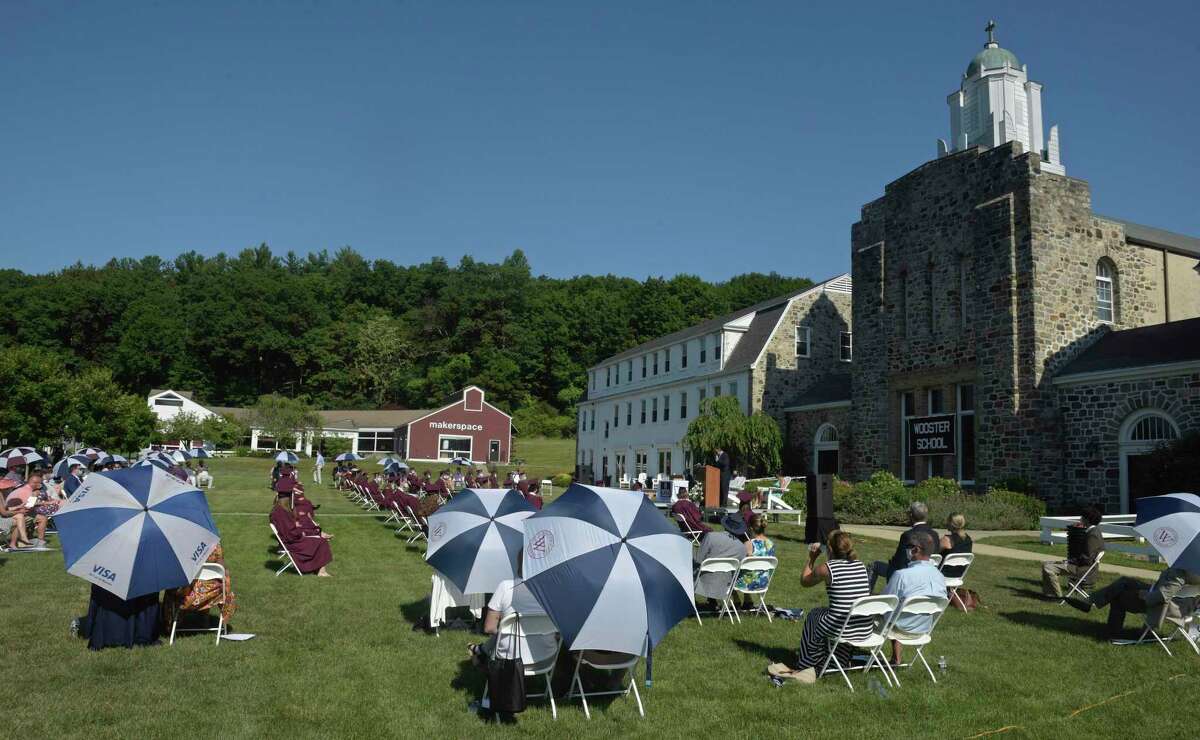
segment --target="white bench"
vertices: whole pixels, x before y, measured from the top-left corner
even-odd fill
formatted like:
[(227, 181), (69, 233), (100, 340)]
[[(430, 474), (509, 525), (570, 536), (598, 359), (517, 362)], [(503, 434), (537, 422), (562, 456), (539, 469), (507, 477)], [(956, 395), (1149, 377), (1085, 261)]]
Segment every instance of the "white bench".
[[(1132, 526), (1136, 520), (1136, 515), (1106, 515), (1098, 526), (1105, 541), (1106, 550), (1147, 557), (1151, 562), (1157, 562), (1161, 559), (1156, 550), (1147, 544), (1144, 538), (1135, 531)], [(1041, 533), (1040, 540), (1042, 544), (1066, 544), (1067, 540), (1066, 528), (1079, 522), (1079, 517), (1061, 516), (1045, 516), (1040, 518)]]

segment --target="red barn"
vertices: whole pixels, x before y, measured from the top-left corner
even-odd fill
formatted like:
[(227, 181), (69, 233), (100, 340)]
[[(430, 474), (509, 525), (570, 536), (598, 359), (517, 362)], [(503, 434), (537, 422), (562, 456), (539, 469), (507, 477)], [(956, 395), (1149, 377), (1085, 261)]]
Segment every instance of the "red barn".
[(406, 458), (413, 460), (448, 460), (458, 457), (464, 457), (476, 462), (492, 462), (509, 465), (512, 435), (511, 417), (485, 401), (485, 391), (475, 386), (469, 386), (463, 390), (461, 399), (409, 422), (401, 433), (406, 438), (397, 448), (404, 450)]

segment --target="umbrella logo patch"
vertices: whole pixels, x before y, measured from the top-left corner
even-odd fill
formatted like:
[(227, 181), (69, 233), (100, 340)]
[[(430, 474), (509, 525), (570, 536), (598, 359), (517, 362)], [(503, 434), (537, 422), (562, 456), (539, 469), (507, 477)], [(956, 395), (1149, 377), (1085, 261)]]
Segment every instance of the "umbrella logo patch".
[(555, 543), (553, 534), (548, 530), (540, 530), (531, 538), (527, 548), (528, 557), (535, 560), (539, 560), (544, 558), (553, 550)]
[(439, 523), (433, 530), (431, 534), (433, 539), (439, 539), (445, 534), (446, 530), (446, 525), (443, 523)]
[(1153, 534), (1153, 540), (1159, 545), (1163, 547), (1173, 547), (1178, 541), (1178, 535), (1174, 529), (1167, 527), (1160, 527), (1155, 530)]
[(92, 574), (102, 579), (111, 582), (115, 582), (116, 574), (110, 570), (100, 565), (94, 565), (93, 567)]

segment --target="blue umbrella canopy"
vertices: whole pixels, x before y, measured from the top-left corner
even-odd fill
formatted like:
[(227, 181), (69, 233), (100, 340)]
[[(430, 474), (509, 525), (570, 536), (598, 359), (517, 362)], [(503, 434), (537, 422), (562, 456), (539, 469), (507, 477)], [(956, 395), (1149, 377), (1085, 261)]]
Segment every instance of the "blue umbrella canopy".
[(520, 493), (514, 490), (484, 489), (462, 489), (450, 501), (428, 517), (429, 532), (426, 561), (464, 594), (494, 592), (501, 581), (516, 578), (517, 566), (524, 540), (521, 522), (536, 511)]
[[(385, 467), (399, 461), (398, 459), (388, 455), (377, 459), (375, 463)], [(362, 459), (357, 457), (354, 459)]]
[(154, 467), (167, 472), (172, 466), (170, 462), (165, 462), (161, 459), (157, 457), (150, 457), (139, 461), (133, 465), (136, 467)]
[(292, 451), (281, 451), (274, 459), (278, 462), (296, 465), (299, 461), (299, 457)]
[(1180, 568), (1193, 572), (1200, 572), (1200, 496), (1188, 493), (1173, 493), (1159, 496), (1139, 498), (1137, 502), (1137, 513), (1133, 529), (1146, 539), (1163, 557), (1169, 566)]
[(337, 462), (354, 461), (365, 459), (361, 456), (352, 452), (347, 452), (338, 455), (333, 459)]
[(192, 448), (187, 451), (189, 456), (194, 459), (207, 459), (213, 457), (205, 448)]
[(456, 457), (450, 460), (449, 464), (460, 466), (471, 466), (475, 464), (469, 458), (461, 457)]
[(69, 474), (71, 467), (78, 465), (86, 469), (90, 465), (90, 461), (86, 457), (78, 456), (69, 456), (57, 462), (53, 468), (53, 476), (60, 478), (66, 478)]
[(186, 585), (192, 581), (220, 539), (203, 493), (153, 466), (91, 474), (54, 516), (68, 572), (97, 585), (124, 599)]
[(615, 489), (572, 484), (558, 499), (524, 521), (525, 543), (523, 558), (524, 582), (560, 630), (567, 650), (609, 650), (632, 655), (642, 654), (644, 644), (657, 645), (675, 623), (694, 614), (691, 543), (641, 494)]

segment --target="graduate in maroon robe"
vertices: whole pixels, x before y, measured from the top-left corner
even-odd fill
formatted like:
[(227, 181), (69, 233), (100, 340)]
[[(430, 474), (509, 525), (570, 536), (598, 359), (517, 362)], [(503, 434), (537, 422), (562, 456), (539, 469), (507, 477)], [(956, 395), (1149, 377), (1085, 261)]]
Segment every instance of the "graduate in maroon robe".
[[(540, 483), (536, 481), (529, 482), (524, 480), (519, 482), (517, 490), (521, 491), (528, 503), (534, 507), (538, 512), (542, 509), (544, 501), (540, 493)], [(521, 490), (521, 485), (525, 485), (525, 489)]]
[(301, 574), (315, 572), (319, 576), (332, 576), (325, 568), (333, 559), (329, 540), (332, 536), (322, 532), (310, 518), (298, 517), (291, 508), (291, 495), (277, 497), (270, 515), (270, 519)]

